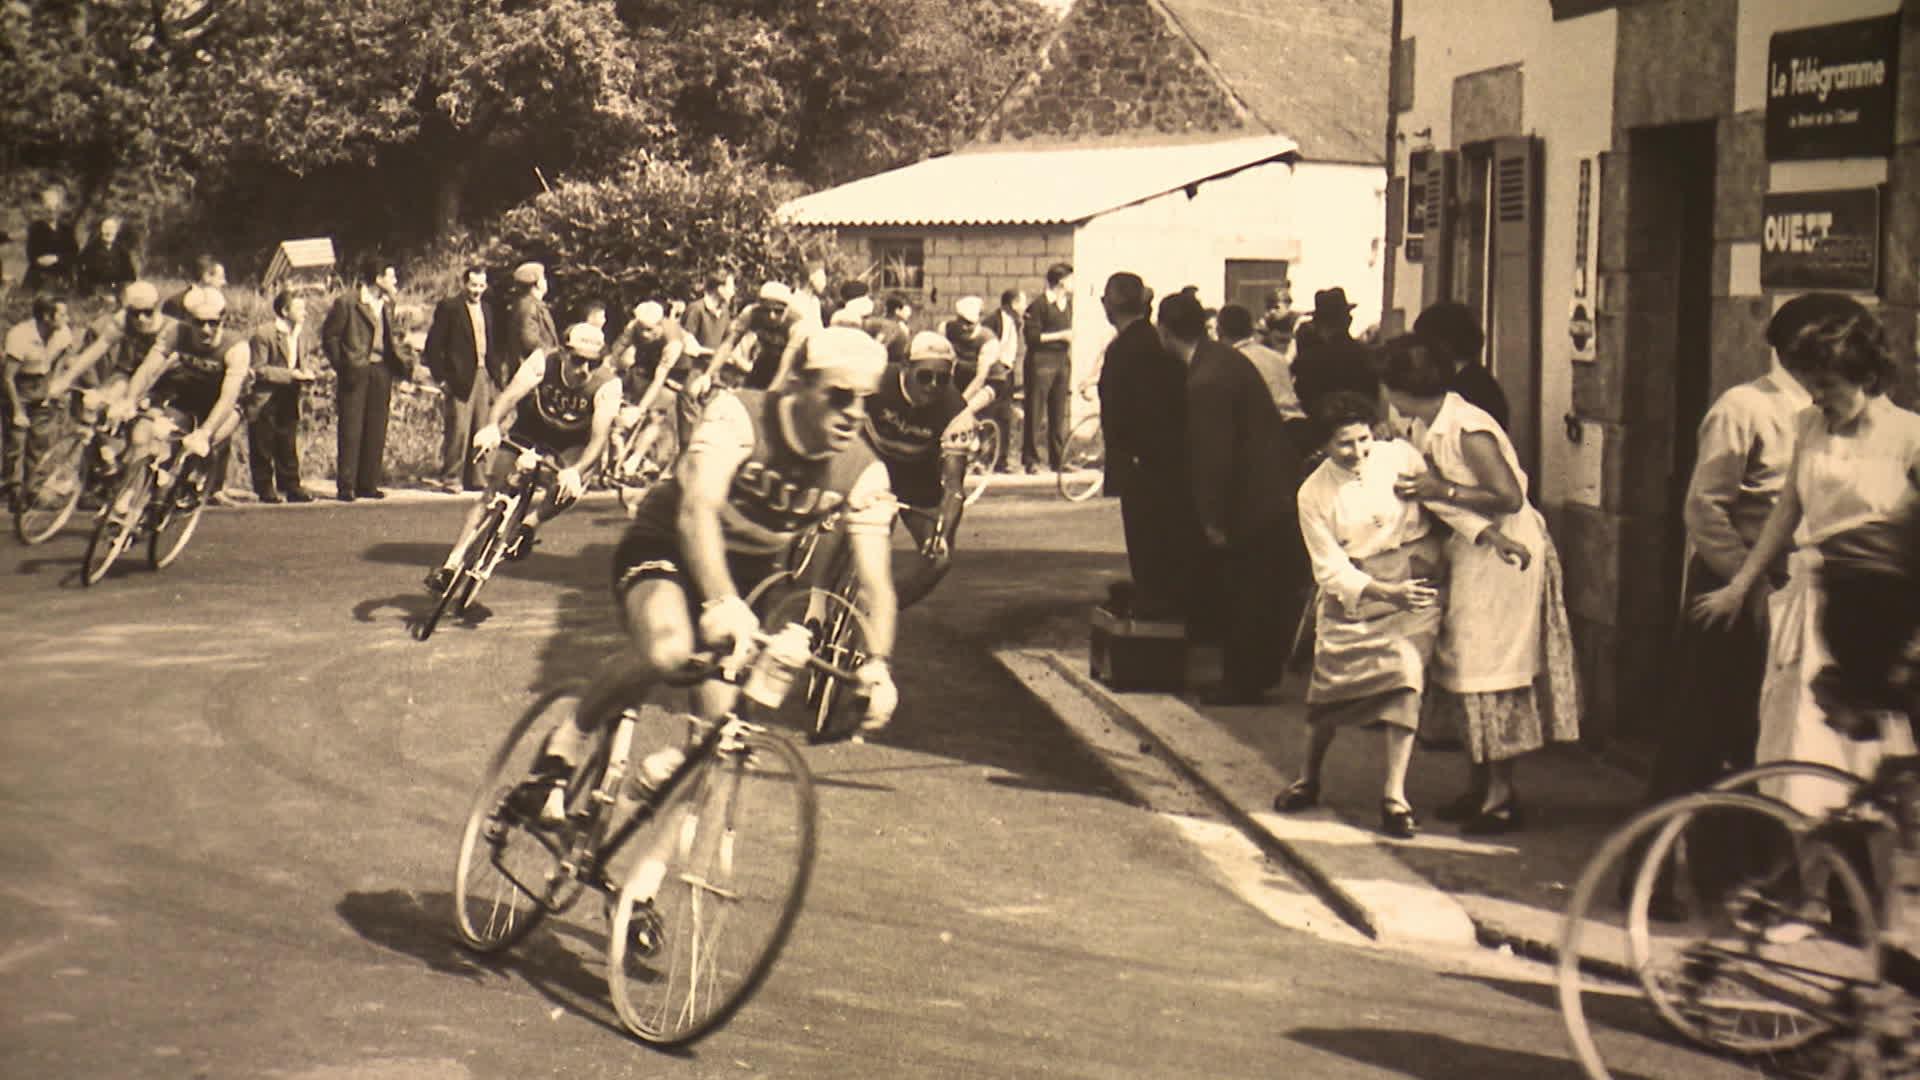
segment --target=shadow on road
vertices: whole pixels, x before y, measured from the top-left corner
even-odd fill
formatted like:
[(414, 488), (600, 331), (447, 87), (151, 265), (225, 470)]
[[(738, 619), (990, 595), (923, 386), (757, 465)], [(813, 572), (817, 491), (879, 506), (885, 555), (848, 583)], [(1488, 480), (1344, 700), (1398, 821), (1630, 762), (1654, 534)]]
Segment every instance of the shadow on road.
[[(1484, 1046), (1437, 1033), (1373, 1028), (1310, 1028), (1287, 1031), (1288, 1039), (1417, 1080), (1548, 1080), (1561, 1077), (1576, 1080), (1583, 1074), (1574, 1061), (1531, 1052)], [(1654, 1080), (1637, 1074), (1615, 1072), (1619, 1080)]]
[[(1597, 1031), (1612, 1031), (1672, 1046), (1679, 1052), (1697, 1048), (1662, 1022), (1646, 999), (1636, 994), (1606, 994), (1588, 993), (1582, 995), (1583, 1008), (1589, 1025)], [(1470, 981), (1559, 1015), (1558, 987), (1554, 984), (1492, 978), (1452, 973), (1449, 978)], [(1632, 1075), (1615, 1070), (1615, 1075), (1624, 1078)]]
[[(512, 949), (489, 955), (476, 954), (459, 944), (453, 924), (453, 901), (450, 893), (395, 890), (347, 893), (335, 907), (342, 920), (367, 942), (422, 962), (431, 971), (481, 984), (493, 978), (517, 976), (550, 1002), (625, 1038), (628, 1034), (611, 1009), (603, 967), (589, 963), (577, 948), (595, 956), (604, 955), (605, 937), (551, 916)], [(594, 899), (590, 894), (576, 910), (585, 910)]]

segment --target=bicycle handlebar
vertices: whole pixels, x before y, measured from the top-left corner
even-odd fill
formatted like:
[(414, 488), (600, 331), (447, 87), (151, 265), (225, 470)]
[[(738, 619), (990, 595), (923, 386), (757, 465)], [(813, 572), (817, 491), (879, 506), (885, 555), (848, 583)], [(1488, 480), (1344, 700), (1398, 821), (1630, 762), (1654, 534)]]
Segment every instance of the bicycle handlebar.
[[(736, 660), (732, 649), (711, 648), (698, 651), (679, 669), (667, 677), (668, 685), (683, 688), (716, 679), (734, 685), (743, 684), (766, 649), (778, 636), (795, 627), (810, 635), (811, 631), (799, 622), (790, 622), (787, 627), (773, 633), (758, 629), (752, 636), (752, 645)], [(795, 656), (794, 672), (806, 668), (847, 683), (858, 682), (858, 674), (821, 659), (810, 650), (802, 656)]]

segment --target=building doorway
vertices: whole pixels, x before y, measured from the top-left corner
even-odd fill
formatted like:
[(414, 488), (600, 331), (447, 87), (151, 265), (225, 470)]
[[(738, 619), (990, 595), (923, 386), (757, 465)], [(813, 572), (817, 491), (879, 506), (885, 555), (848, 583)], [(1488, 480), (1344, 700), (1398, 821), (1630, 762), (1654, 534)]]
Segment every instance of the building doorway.
[(1289, 263), (1284, 260), (1263, 260), (1229, 259), (1225, 261), (1224, 303), (1241, 305), (1247, 309), (1257, 322), (1266, 307), (1267, 298), (1277, 289), (1286, 290), (1290, 298)]
[[(1637, 326), (1627, 347), (1652, 366), (1647, 379), (1649, 391), (1639, 397), (1641, 439), (1647, 456), (1638, 467), (1664, 477), (1658, 596), (1678, 597), (1687, 543), (1681, 512), (1697, 450), (1697, 428), (1709, 403), (1712, 368), (1712, 282), (1716, 128), (1712, 121), (1636, 129), (1629, 134), (1628, 269), (1632, 279), (1630, 320)], [(1656, 509), (1628, 506), (1628, 513), (1646, 513)]]

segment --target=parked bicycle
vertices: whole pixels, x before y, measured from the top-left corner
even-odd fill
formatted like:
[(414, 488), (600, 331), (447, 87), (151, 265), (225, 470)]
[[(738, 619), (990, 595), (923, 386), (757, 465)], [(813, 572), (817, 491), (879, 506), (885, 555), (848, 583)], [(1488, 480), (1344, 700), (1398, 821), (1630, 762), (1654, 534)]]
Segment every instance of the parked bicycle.
[(1104, 484), (1105, 450), (1100, 414), (1096, 411), (1084, 417), (1072, 427), (1066, 442), (1060, 469), (1056, 474), (1056, 485), (1060, 495), (1072, 502), (1086, 501), (1100, 492)]
[(118, 469), (119, 456), (125, 452), (124, 425), (109, 425), (104, 419), (94, 391), (76, 389), (70, 392), (68, 404), (45, 406), (63, 409), (52, 441), (42, 450), (35, 473), (26, 477), (12, 510), (15, 534), (24, 544), (35, 545), (50, 539), (66, 525), (83, 500), (102, 501), (108, 496)]
[[(646, 701), (654, 686), (637, 683), (608, 707), (590, 752), (568, 782), (564, 818), (546, 821), (528, 779), (554, 725), (571, 722), (579, 686), (548, 691), (520, 717), (493, 756), (466, 819), (454, 875), (455, 921), (461, 941), (478, 952), (497, 952), (520, 941), (547, 917), (564, 915), (588, 889), (606, 899), (609, 921), (607, 976), (614, 1005), (625, 1027), (642, 1042), (665, 1047), (689, 1045), (725, 1024), (762, 984), (788, 937), (805, 897), (815, 854), (816, 801), (810, 771), (794, 746), (752, 719), (780, 706), (801, 668), (850, 683), (854, 674), (808, 654), (809, 630), (792, 622), (775, 634), (757, 633), (748, 656), (738, 665), (707, 653), (666, 682), (681, 690), (718, 676), (743, 688), (737, 709), (711, 725), (671, 715)], [(688, 730), (698, 730), (677, 767), (663, 777), (648, 778), (645, 762), (631, 761), (634, 747), (678, 745)], [(630, 839), (644, 833), (645, 840), (631, 860), (616, 868)]]
[(144, 401), (141, 406), (159, 449), (139, 467), (126, 469), (100, 508), (83, 563), (81, 581), (88, 586), (98, 583), (123, 553), (139, 539), (146, 538), (149, 566), (157, 572), (176, 561), (193, 535), (204, 510), (209, 482), (205, 458), (189, 459), (182, 457), (179, 436), (185, 433), (167, 410), (153, 408)]
[[(542, 488), (549, 484), (561, 466), (551, 456), (508, 437), (500, 445), (520, 452), (507, 483), (488, 497), (488, 507), (458, 567), (448, 577), (429, 612), (415, 623), (412, 630), (415, 640), (426, 642), (448, 610), (463, 615), (517, 542), (521, 540), (524, 519)], [(476, 460), (486, 456), (490, 450), (475, 453)]]

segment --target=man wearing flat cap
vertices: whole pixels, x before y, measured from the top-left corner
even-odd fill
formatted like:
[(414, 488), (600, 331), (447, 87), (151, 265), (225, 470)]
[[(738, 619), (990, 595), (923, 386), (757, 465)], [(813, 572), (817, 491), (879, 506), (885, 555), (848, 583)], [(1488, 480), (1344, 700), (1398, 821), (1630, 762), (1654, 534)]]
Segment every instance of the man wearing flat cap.
[(507, 313), (508, 349), (508, 369), (514, 369), (536, 350), (554, 350), (562, 343), (551, 311), (544, 300), (549, 291), (545, 267), (537, 262), (523, 262), (512, 272), (513, 293)]

